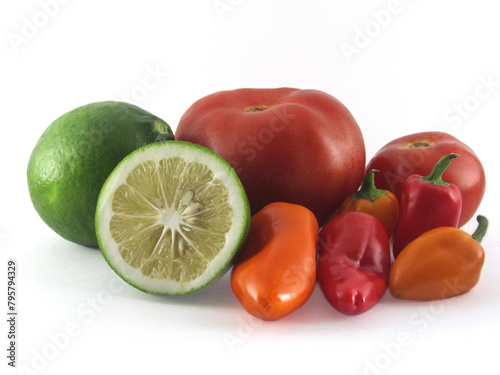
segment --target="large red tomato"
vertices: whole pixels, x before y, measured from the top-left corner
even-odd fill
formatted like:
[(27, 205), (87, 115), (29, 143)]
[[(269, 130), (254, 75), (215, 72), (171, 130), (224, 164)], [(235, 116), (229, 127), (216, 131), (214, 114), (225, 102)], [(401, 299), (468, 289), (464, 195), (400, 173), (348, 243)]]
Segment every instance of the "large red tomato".
[(233, 166), (245, 187), (253, 214), (271, 202), (280, 201), (303, 205), (313, 212), (321, 225), (331, 217), (344, 199), (358, 189), (364, 173), (365, 159), (365, 147), (361, 132), (354, 118), (342, 103), (327, 93), (315, 90), (303, 90), (291, 88), (272, 89), (241, 89), (214, 93), (195, 102), (183, 115), (176, 129), (175, 139), (196, 143), (214, 150)]
[(388, 143), (379, 150), (368, 164), (366, 171), (377, 168), (380, 172), (375, 174), (375, 183), (378, 188), (392, 191), (400, 201), (404, 179), (413, 174), (418, 174), (424, 176), (428, 175), (441, 157), (451, 153), (456, 153), (461, 156), (454, 159), (444, 173), (442, 178), (446, 182), (453, 183), (459, 187), (462, 195), (462, 212), (458, 226), (462, 226), (473, 217), (484, 195), (486, 182), (484, 169), (479, 159), (472, 149), (452, 135), (442, 132), (423, 132), (404, 136)]

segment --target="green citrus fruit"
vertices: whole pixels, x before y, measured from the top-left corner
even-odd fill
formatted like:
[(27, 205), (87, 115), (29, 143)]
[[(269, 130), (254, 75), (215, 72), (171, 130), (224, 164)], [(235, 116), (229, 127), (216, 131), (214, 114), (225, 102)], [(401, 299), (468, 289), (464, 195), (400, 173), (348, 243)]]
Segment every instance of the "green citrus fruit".
[(242, 185), (233, 168), (216, 153), (204, 147), (181, 141), (167, 141), (147, 145), (133, 152), (117, 165), (106, 181), (99, 196), (96, 214), (96, 229), (100, 248), (109, 265), (120, 277), (133, 286), (143, 291), (154, 294), (173, 295), (187, 294), (202, 289), (227, 270), (232, 260), (246, 239), (250, 223), (250, 212), (248, 200)]
[(136, 106), (127, 103), (110, 101), (93, 103), (79, 107), (59, 117), (45, 130), (32, 152), (29, 162), (27, 172), (28, 185), (31, 199), (36, 210), (44, 222), (62, 237), (70, 241), (87, 246), (97, 246), (94, 223), (97, 200), (102, 185), (115, 166), (127, 155), (134, 150), (149, 143), (165, 140), (173, 139), (173, 134), (168, 124), (159, 118)]

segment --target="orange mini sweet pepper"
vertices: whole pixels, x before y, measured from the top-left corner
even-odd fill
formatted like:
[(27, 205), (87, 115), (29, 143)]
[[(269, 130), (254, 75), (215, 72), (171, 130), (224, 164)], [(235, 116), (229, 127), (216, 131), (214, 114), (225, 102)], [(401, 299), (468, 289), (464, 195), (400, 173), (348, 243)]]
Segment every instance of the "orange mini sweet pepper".
[(250, 231), (247, 241), (237, 259), (231, 275), (231, 286), (235, 295), (244, 308), (251, 314), (261, 319), (268, 320), (274, 320), (284, 317), (302, 306), (312, 294), (316, 281), (316, 247), (319, 230), (316, 218), (310, 210), (300, 205), (278, 202), (266, 206), (252, 217)]
[(407, 245), (395, 260), (390, 276), (389, 286), (391, 294), (397, 298), (415, 300), (436, 300), (462, 294), (469, 291), (478, 283), (485, 258), (484, 250), (480, 243), (488, 228), (488, 220), (480, 214), (477, 218), (479, 226), (472, 236), (460, 229), (453, 227), (438, 227), (427, 232), (418, 237)]
[(366, 175), (361, 189), (352, 195), (346, 198), (340, 206), (339, 213), (351, 211), (364, 212), (376, 217), (383, 225), (390, 240), (397, 226), (399, 216), (399, 204), (395, 195), (391, 191), (376, 188), (374, 181), (374, 173), (379, 171), (372, 168)]

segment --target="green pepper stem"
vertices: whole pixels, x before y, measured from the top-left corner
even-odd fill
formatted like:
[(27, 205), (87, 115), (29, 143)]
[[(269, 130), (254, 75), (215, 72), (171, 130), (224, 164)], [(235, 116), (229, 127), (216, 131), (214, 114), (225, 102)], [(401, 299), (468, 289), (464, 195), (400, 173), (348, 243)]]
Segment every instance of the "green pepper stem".
[(380, 171), (375, 169), (371, 169), (366, 175), (364, 179), (363, 184), (360, 190), (353, 194), (351, 197), (354, 201), (360, 199), (365, 199), (371, 201), (375, 200), (381, 196), (387, 194), (386, 190), (376, 188), (374, 180), (374, 173)]
[(424, 177), (422, 176), (417, 177), (423, 181), (432, 183), (436, 185), (441, 185), (445, 186), (450, 187), (449, 183), (443, 181), (442, 176), (443, 174), (450, 164), (452, 159), (461, 156), (455, 153), (451, 153), (451, 154), (443, 156), (436, 164), (429, 175)]
[(480, 243), (482, 240), (487, 231), (489, 223), (486, 217), (482, 216), (483, 215), (477, 215), (477, 220), (479, 224), (476, 230), (472, 235), (473, 238)]

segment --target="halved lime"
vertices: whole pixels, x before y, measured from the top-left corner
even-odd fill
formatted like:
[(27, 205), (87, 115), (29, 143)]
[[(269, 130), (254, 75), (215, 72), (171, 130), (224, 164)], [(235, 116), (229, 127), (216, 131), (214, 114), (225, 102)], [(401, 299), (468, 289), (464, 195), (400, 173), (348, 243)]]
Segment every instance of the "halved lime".
[(99, 245), (107, 262), (119, 276), (133, 286), (148, 293), (170, 295), (186, 294), (202, 289), (227, 270), (233, 258), (244, 242), (248, 233), (250, 222), (249, 204), (243, 187), (233, 168), (214, 151), (201, 146), (179, 141), (165, 141), (144, 146), (133, 152), (117, 165), (106, 181), (99, 196), (96, 215), (96, 231)]

